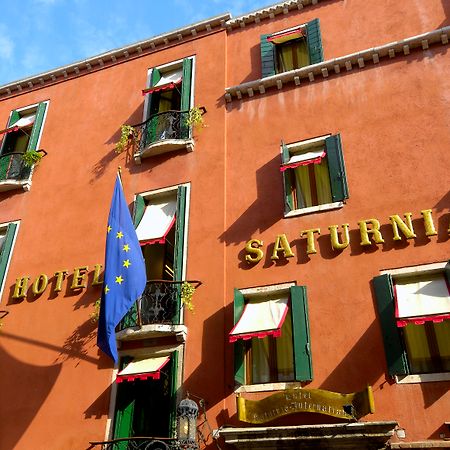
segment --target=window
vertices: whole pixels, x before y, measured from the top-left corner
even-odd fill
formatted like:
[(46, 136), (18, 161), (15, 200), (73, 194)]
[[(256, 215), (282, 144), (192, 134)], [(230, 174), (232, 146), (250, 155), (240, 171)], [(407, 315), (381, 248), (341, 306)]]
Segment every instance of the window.
[[(133, 357), (127, 356), (121, 358), (119, 365), (120, 369), (116, 379), (117, 387), (114, 421), (114, 439), (140, 436), (167, 437), (173, 437), (175, 432), (176, 416), (176, 393), (179, 381), (177, 378), (178, 350), (167, 354)], [(124, 442), (124, 448), (128, 448)]]
[(18, 225), (17, 223), (11, 223), (7, 224), (0, 225), (0, 300), (6, 279), (7, 271), (12, 252), (13, 247)]
[(235, 357), (235, 379), (236, 385), (312, 380), (312, 367), (306, 290), (306, 286), (292, 286), (287, 284), (260, 288), (243, 290), (235, 289), (234, 300), (234, 315), (235, 325), (230, 333), (229, 340), (234, 343)]
[(18, 186), (22, 186), (26, 189), (29, 189), (29, 180), (32, 169), (24, 164), (22, 158), (22, 154), (29, 150), (38, 150), (47, 104), (49, 102), (43, 102), (33, 106), (12, 111), (6, 129), (2, 130), (4, 136), (0, 153), (0, 190), (6, 190)]
[(374, 278), (374, 286), (380, 321), (382, 328), (388, 371), (391, 376), (418, 374), (426, 374), (450, 372), (450, 262), (443, 267), (443, 263), (439, 267), (427, 268), (423, 271), (403, 269), (400, 273), (387, 273)]
[(147, 285), (140, 300), (127, 314), (120, 325), (121, 329), (136, 326), (139, 320), (141, 325), (158, 324), (168, 323), (166, 324), (176, 325), (181, 323), (180, 311), (181, 307), (181, 298), (180, 293), (181, 283), (184, 278), (186, 232), (187, 202), (188, 186), (180, 186), (147, 194), (137, 195), (135, 203), (134, 220), (137, 234), (146, 264), (147, 278)]
[(319, 19), (314, 19), (306, 24), (271, 34), (267, 34), (261, 35), (261, 48), (262, 78), (280, 73), (318, 63), (323, 61), (323, 52)]
[(188, 113), (192, 106), (193, 96), (193, 56), (174, 63), (150, 69), (148, 87), (142, 91), (146, 98), (144, 110), (144, 123), (137, 127), (141, 129), (140, 146), (140, 158), (182, 148), (192, 150), (191, 135), (191, 127), (186, 124)]
[(285, 201), (285, 215), (312, 212), (322, 209), (327, 209), (342, 206), (341, 202), (349, 197), (340, 135), (324, 136), (287, 145), (281, 144), (281, 155), (282, 163), (280, 167), (283, 177)]

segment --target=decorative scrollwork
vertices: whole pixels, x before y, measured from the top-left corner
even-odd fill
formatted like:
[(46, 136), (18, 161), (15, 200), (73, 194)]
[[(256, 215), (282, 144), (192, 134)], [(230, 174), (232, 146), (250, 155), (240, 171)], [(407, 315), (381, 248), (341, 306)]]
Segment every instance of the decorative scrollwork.
[(18, 181), (27, 180), (30, 175), (31, 168), (27, 166), (24, 162), (22, 158), (22, 153), (13, 152), (15, 153), (4, 154), (6, 155), (0, 155), (0, 181), (10, 180), (14, 180)]

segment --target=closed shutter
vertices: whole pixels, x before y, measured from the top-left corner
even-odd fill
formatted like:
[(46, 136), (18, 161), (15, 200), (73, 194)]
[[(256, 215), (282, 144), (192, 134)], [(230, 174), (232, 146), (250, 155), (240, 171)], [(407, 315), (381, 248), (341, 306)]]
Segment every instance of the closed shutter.
[(0, 291), (1, 291), (5, 281), (6, 277), (6, 272), (8, 264), (12, 250), (13, 243), (17, 227), (17, 224), (11, 222), (7, 227), (6, 231), (6, 235), (0, 250)]
[(271, 34), (264, 34), (260, 36), (261, 65), (262, 69), (262, 78), (270, 76), (275, 75), (275, 45), (272, 43), (267, 41), (267, 37)]
[(46, 103), (43, 102), (38, 105), (35, 119), (31, 133), (27, 148), (27, 150), (38, 150), (39, 138), (42, 125), (46, 109)]
[[(174, 258), (174, 280), (179, 281), (183, 280), (184, 243), (185, 224), (186, 202), (186, 198), (187, 190), (186, 186), (179, 186), (177, 192), (177, 208), (176, 212)], [(178, 283), (177, 307), (177, 311), (174, 317), (174, 324), (180, 323), (180, 317), (181, 285)]]
[[(282, 172), (284, 193), (284, 210), (286, 215), (289, 212), (294, 209), (293, 203), (292, 192), (292, 180), (291, 176), (292, 170), (286, 170)], [(281, 148), (282, 150), (281, 154), (282, 164), (287, 164), (290, 158), (289, 150), (285, 144), (281, 141)]]
[(392, 278), (388, 273), (374, 278), (373, 283), (377, 304), (380, 322), (382, 328), (382, 332), (386, 358), (389, 376), (400, 375), (405, 375), (409, 373), (407, 357), (395, 319), (395, 308)]
[(178, 364), (179, 352), (175, 351), (170, 356), (171, 360), (170, 379), (170, 403), (169, 432), (170, 437), (174, 437), (176, 433), (176, 414), (177, 406), (176, 401), (177, 397), (176, 395), (178, 388)]
[(342, 201), (349, 198), (347, 180), (341, 142), (340, 133), (329, 137), (325, 140), (329, 174), (330, 176), (330, 182), (332, 194), (333, 202)]
[(322, 41), (320, 29), (320, 24), (319, 19), (315, 19), (307, 23), (307, 43), (308, 47), (310, 64), (314, 64), (322, 62), (324, 60), (323, 53)]
[[(234, 364), (235, 384), (236, 386), (245, 384), (245, 345), (243, 340), (239, 339), (234, 344)], [(243, 312), (245, 303), (244, 297), (242, 293), (238, 289), (234, 289), (234, 325), (238, 322)]]
[(295, 374), (296, 381), (309, 381), (313, 379), (312, 359), (310, 341), (310, 337), (308, 311), (306, 286), (295, 286), (290, 288), (290, 295), (291, 303), (294, 356)]
[(134, 207), (134, 213), (133, 220), (135, 228), (137, 228), (144, 214), (146, 205), (144, 199), (141, 195), (137, 195), (135, 200)]

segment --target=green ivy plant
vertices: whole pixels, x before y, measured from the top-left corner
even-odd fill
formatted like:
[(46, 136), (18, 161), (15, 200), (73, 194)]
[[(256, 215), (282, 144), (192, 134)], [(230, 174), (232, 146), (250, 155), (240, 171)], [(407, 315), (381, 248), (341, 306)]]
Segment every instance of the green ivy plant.
[(194, 306), (192, 300), (193, 295), (195, 291), (195, 287), (190, 283), (186, 281), (185, 280), (182, 284), (181, 289), (181, 299), (182, 303), (189, 311), (193, 312), (194, 308)]
[(27, 150), (26, 152), (22, 154), (22, 159), (24, 163), (27, 167), (32, 167), (39, 164), (43, 156), (44, 155), (40, 152), (35, 150)]
[(189, 110), (186, 120), (186, 125), (191, 126), (197, 129), (200, 129), (206, 127), (203, 117), (204, 110), (199, 107), (195, 106)]
[(121, 135), (119, 140), (116, 144), (114, 149), (116, 153), (121, 153), (128, 147), (130, 139), (135, 139), (135, 129), (132, 125), (122, 125), (121, 128)]

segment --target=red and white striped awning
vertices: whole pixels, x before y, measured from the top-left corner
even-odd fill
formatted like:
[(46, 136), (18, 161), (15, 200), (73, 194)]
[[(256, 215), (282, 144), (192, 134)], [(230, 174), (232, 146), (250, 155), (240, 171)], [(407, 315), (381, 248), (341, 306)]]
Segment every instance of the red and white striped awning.
[(36, 115), (34, 114), (30, 114), (22, 117), (12, 125), (9, 127), (5, 129), (0, 131), (0, 134), (6, 134), (12, 132), (18, 131), (19, 129), (27, 127), (33, 125), (35, 120)]
[(303, 165), (316, 164), (320, 164), (322, 160), (326, 155), (326, 151), (322, 148), (321, 149), (306, 152), (292, 156), (287, 163), (280, 166), (280, 171), (282, 172), (288, 169), (292, 169)]
[(439, 323), (446, 319), (450, 319), (450, 287), (443, 273), (416, 278), (418, 277), (404, 278), (396, 280), (394, 285), (395, 291), (395, 303), (397, 326), (402, 327), (410, 323), (419, 325), (429, 321), (435, 322)]
[(182, 68), (167, 72), (163, 73), (159, 81), (155, 85), (146, 89), (142, 90), (142, 94), (144, 95), (155, 92), (164, 90), (173, 89), (182, 82)]
[(291, 40), (300, 38), (305, 36), (305, 27), (296, 27), (296, 28), (272, 34), (272, 35), (267, 38), (267, 41), (272, 42), (276, 44), (280, 44)]
[(246, 304), (241, 317), (230, 333), (229, 340), (231, 343), (240, 339), (247, 340), (253, 338), (263, 338), (267, 336), (277, 337), (281, 336), (281, 329), (288, 311), (288, 298), (280, 298), (278, 299), (273, 299), (256, 302), (250, 302)]
[(160, 379), (160, 370), (170, 361), (170, 356), (162, 356), (164, 357), (159, 357), (140, 359), (136, 359), (130, 362), (123, 370), (119, 372), (116, 378), (116, 382), (119, 383), (124, 381), (145, 380), (149, 378), (156, 379)]
[(145, 245), (158, 243), (162, 244), (165, 243), (165, 239), (175, 222), (176, 206), (176, 199), (146, 206), (143, 216), (136, 230), (136, 233), (141, 246)]

